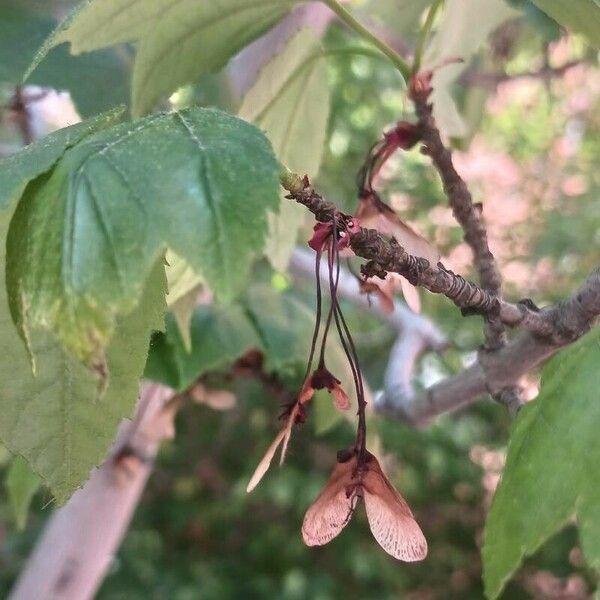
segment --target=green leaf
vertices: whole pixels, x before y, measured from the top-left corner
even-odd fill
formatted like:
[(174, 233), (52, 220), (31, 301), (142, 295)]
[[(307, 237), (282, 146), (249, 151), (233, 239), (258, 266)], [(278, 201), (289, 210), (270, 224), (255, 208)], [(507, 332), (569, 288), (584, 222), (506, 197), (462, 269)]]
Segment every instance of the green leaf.
[(128, 41), (138, 41), (138, 52), (135, 61), (132, 90), (132, 110), (135, 115), (145, 114), (162, 97), (203, 75), (216, 72), (222, 68), (231, 57), (278, 22), (294, 4), (295, 0), (225, 0), (215, 3), (192, 0), (156, 0), (149, 4), (140, 0), (96, 0), (85, 4), (56, 30), (39, 52), (33, 64), (34, 69), (50, 48), (63, 42), (70, 42), (72, 52), (76, 54)]
[[(266, 132), (279, 159), (294, 172), (310, 174), (311, 178), (316, 177), (321, 163), (326, 136), (330, 105), (330, 93), (327, 81), (327, 65), (322, 51), (319, 37), (311, 30), (301, 30), (289, 40), (282, 52), (263, 68), (254, 84), (246, 94), (239, 112), (241, 117), (253, 122)], [(285, 270), (296, 242), (298, 232), (306, 216), (304, 207), (283, 198), (278, 215), (269, 215), (269, 236), (266, 246), (266, 255), (276, 270)]]
[(132, 110), (137, 116), (148, 112), (160, 98), (174, 91), (179, 87), (206, 74), (217, 72), (240, 50), (271, 28), (286, 14), (293, 4), (293, 0), (223, 0), (219, 2), (199, 2), (195, 0), (172, 3), (146, 31), (140, 40), (134, 68), (132, 88)]
[(82, 0), (63, 21), (58, 24), (54, 29), (46, 38), (34, 55), (32, 60), (23, 76), (23, 82), (27, 81), (33, 72), (48, 55), (53, 48), (65, 40), (60, 39), (64, 31), (66, 31), (78, 14), (86, 8), (94, 0)]
[(20, 456), (16, 456), (11, 463), (6, 478), (6, 486), (9, 503), (18, 530), (21, 530), (25, 527), (30, 505), (35, 494), (40, 487), (41, 483), (41, 479), (31, 468), (25, 459)]
[[(68, 90), (80, 114), (84, 116), (94, 115), (128, 101), (130, 72), (133, 56), (126, 52), (112, 49), (99, 51), (85, 56), (76, 58), (70, 55), (66, 46), (52, 51), (43, 63), (29, 79), (28, 83), (52, 87), (59, 90)], [(52, 30), (55, 24), (52, 20), (37, 16), (24, 9), (9, 6), (0, 10), (0, 81), (15, 84), (19, 83), (35, 51)]]
[(77, 143), (86, 136), (111, 125), (118, 121), (124, 112), (124, 108), (117, 108), (110, 112), (97, 117), (54, 132), (41, 140), (26, 147), (20, 152), (0, 161), (0, 209), (14, 209), (14, 205), (22, 195), (28, 183), (40, 175), (50, 170), (67, 149)]
[(137, 303), (148, 272), (167, 247), (186, 260), (191, 267), (202, 274), (219, 298), (231, 299), (242, 287), (255, 254), (262, 250), (267, 226), (266, 210), (276, 205), (278, 196), (278, 164), (265, 137), (255, 127), (217, 110), (189, 109), (181, 112), (157, 115), (131, 123), (125, 123), (89, 137), (65, 153), (52, 172), (35, 182), (23, 197), (11, 224), (7, 244), (7, 285), (14, 319), (23, 332), (35, 327), (52, 330), (69, 351), (89, 364), (101, 364), (104, 348), (112, 336), (116, 316), (130, 312)]
[[(437, 123), (448, 137), (463, 137), (468, 133), (466, 126), (451, 95), (451, 87), (466, 67), (473, 56), (481, 47), (491, 32), (503, 22), (518, 15), (518, 11), (510, 7), (502, 0), (448, 0), (445, 4), (442, 16), (436, 31), (425, 53), (423, 64), (424, 68), (431, 68), (448, 59), (457, 58), (463, 59), (464, 63), (447, 65), (437, 70), (434, 76), (432, 102)], [(477, 25), (474, 27), (474, 15), (477, 15)]]
[[(171, 314), (167, 319), (167, 333), (154, 336), (145, 376), (180, 390), (184, 390), (199, 377), (207, 373), (227, 369), (250, 349), (260, 350), (264, 356), (264, 368), (266, 372), (276, 374), (289, 382), (296, 380), (300, 369), (304, 369), (310, 349), (314, 324), (314, 312), (289, 292), (278, 292), (268, 286), (259, 284), (251, 287), (239, 304), (224, 307), (204, 306), (197, 308), (192, 319), (190, 334), (192, 342), (190, 350), (186, 348), (181, 332)], [(335, 408), (330, 394), (325, 392), (316, 394), (314, 401), (314, 424), (316, 433), (320, 435), (328, 431), (344, 418), (344, 414)], [(350, 396), (355, 399), (351, 369), (339, 341), (332, 335), (329, 340), (326, 361), (330, 370), (340, 378)], [(354, 410), (345, 414), (349, 419), (353, 418)]]
[(325, 391), (318, 391), (315, 395), (312, 401), (314, 408), (314, 428), (315, 434), (319, 436), (326, 433), (337, 425), (343, 418), (343, 414), (334, 406), (331, 395)]
[(592, 45), (596, 48), (600, 48), (600, 6), (597, 0), (532, 0), (534, 4), (562, 26), (571, 31), (584, 34)]
[(149, 3), (144, 0), (83, 0), (59, 27), (55, 33), (54, 45), (70, 41), (72, 54), (77, 54), (125, 42), (135, 41), (141, 38), (162, 16), (173, 5), (173, 0), (154, 0)]
[(269, 372), (296, 375), (298, 365), (304, 365), (309, 353), (314, 321), (314, 313), (290, 294), (277, 292), (268, 286), (254, 285), (238, 303), (226, 306), (201, 306), (196, 308), (193, 314), (190, 327), (191, 346), (187, 346), (173, 314), (168, 316), (166, 335), (158, 335), (154, 337), (145, 376), (183, 390), (199, 377), (208, 372), (221, 370), (228, 367), (250, 349), (259, 349), (265, 356), (264, 368)]
[[(148, 356), (144, 372), (144, 378), (153, 381), (161, 383), (166, 386), (179, 391), (186, 388), (180, 388), (180, 377), (179, 368), (175, 359), (175, 351), (174, 346), (167, 338), (166, 331), (155, 331), (151, 338)], [(168, 314), (165, 318), (167, 326), (170, 318)], [(188, 348), (183, 344), (186, 349)]]
[(278, 292), (267, 286), (254, 286), (246, 295), (243, 300), (244, 307), (253, 324), (262, 343), (261, 345), (265, 354), (265, 368), (269, 371), (283, 372), (292, 370), (300, 364), (304, 365), (308, 357), (311, 343), (315, 317), (313, 311), (289, 293)]
[[(107, 391), (98, 399), (98, 379), (95, 374), (67, 355), (51, 335), (36, 328), (31, 330), (29, 340), (33, 354), (39, 359), (36, 374), (32, 373), (27, 356), (9, 315), (5, 285), (0, 287), (0, 438), (11, 452), (23, 456), (49, 487), (59, 502), (63, 502), (87, 479), (90, 469), (101, 461), (115, 435), (117, 424), (125, 417), (131, 416), (138, 393), (138, 383), (146, 358), (150, 331), (161, 326), (164, 310), (165, 278), (161, 259), (150, 275), (140, 304), (129, 314), (117, 320), (116, 332), (106, 353), (106, 361), (110, 376)], [(73, 127), (71, 133), (59, 132), (27, 150), (26, 159), (16, 157), (13, 164), (21, 176), (11, 179), (12, 188), (1, 188), (6, 195), (5, 200), (14, 200), (24, 181), (34, 173), (34, 158), (39, 158), (38, 171), (47, 168), (66, 144), (65, 140), (73, 141)], [(4, 280), (4, 250), (11, 211), (5, 210), (0, 215), (0, 280)]]
[(98, 378), (80, 363), (66, 355), (58, 343), (48, 333), (32, 330), (30, 339), (33, 352), (38, 359), (37, 372), (33, 375), (6, 310), (4, 297), (0, 301), (0, 348), (3, 358), (0, 366), (0, 437), (11, 452), (21, 454), (44, 480), (60, 504), (64, 502), (87, 478), (91, 469), (102, 460), (116, 433), (116, 427), (123, 418), (131, 416), (138, 393), (138, 384), (146, 358), (150, 331), (161, 326), (164, 304), (165, 283), (162, 265), (158, 266), (150, 277), (140, 304), (132, 313), (118, 320), (115, 336), (107, 350), (107, 364), (110, 375), (107, 391), (98, 399)]
[(394, 0), (391, 2), (388, 0), (371, 0), (362, 8), (365, 18), (371, 18), (391, 31), (400, 39), (408, 40), (419, 31), (424, 11), (432, 4), (433, 0)]
[(544, 541), (576, 515), (585, 554), (590, 564), (596, 569), (600, 568), (600, 513), (600, 490), (593, 475), (600, 461), (600, 439), (598, 435), (600, 408), (598, 393), (600, 386), (600, 329), (597, 328), (575, 345), (559, 354), (544, 368), (542, 389), (538, 398), (523, 408), (515, 421), (508, 450), (507, 463), (487, 520), (483, 552), (485, 589), (489, 599), (497, 598), (508, 580), (526, 556), (536, 551)]
[[(8, 226), (17, 202), (24, 192), (30, 181), (49, 171), (69, 147), (74, 145), (86, 136), (111, 125), (118, 121), (124, 112), (124, 108), (120, 107), (94, 118), (54, 132), (41, 140), (29, 145), (20, 152), (0, 161), (0, 210), (3, 210), (0, 241), (3, 245), (2, 253), (4, 259)], [(2, 270), (4, 282), (5, 265), (3, 263)], [(0, 304), (0, 310), (4, 310), (4, 304)], [(31, 348), (27, 350), (31, 359)], [(21, 331), (23, 339), (27, 337)]]
[[(172, 348), (172, 360), (177, 367), (178, 379), (176, 386), (178, 390), (183, 390), (190, 386), (197, 378), (208, 372), (221, 370), (229, 366), (249, 350), (261, 347), (261, 342), (252, 324), (240, 306), (230, 305), (225, 307), (211, 306), (200, 306), (194, 311), (191, 322), (191, 349), (188, 351), (175, 320), (170, 314), (167, 318), (167, 342)], [(146, 370), (151, 377), (154, 371)]]

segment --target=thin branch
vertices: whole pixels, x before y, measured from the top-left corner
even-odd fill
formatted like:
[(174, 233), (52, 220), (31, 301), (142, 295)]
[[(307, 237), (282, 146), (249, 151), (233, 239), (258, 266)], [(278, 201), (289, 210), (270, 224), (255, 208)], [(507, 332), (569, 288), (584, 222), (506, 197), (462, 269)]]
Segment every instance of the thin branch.
[(530, 332), (524, 333), (496, 352), (480, 352), (475, 364), (456, 375), (448, 378), (430, 388), (410, 402), (401, 405), (383, 402), (378, 405), (378, 410), (389, 417), (401, 419), (415, 425), (425, 425), (438, 415), (466, 406), (486, 394), (498, 395), (508, 401), (507, 392), (517, 386), (521, 378), (565, 346), (575, 342), (595, 325), (600, 315), (600, 269), (596, 269), (571, 297), (555, 306), (541, 311), (545, 322), (552, 326), (553, 335), (542, 337)]
[[(526, 305), (514, 305), (504, 301), (473, 283), (447, 269), (440, 263), (433, 268), (426, 259), (408, 254), (402, 246), (394, 239), (387, 239), (376, 230), (361, 228), (350, 236), (350, 246), (356, 255), (369, 260), (361, 269), (366, 276), (384, 277), (387, 272), (395, 272), (401, 274), (414, 285), (423, 287), (431, 292), (443, 294), (466, 312), (497, 316), (504, 323), (511, 326), (530, 326), (541, 330), (542, 326), (534, 311)], [(282, 186), (290, 193), (288, 197), (307, 207), (319, 222), (330, 222), (335, 214), (340, 215), (345, 222), (352, 222), (352, 216), (342, 214), (335, 205), (323, 199), (305, 179), (288, 171), (283, 171), (281, 177)]]
[[(442, 413), (472, 402), (484, 394), (490, 394), (505, 403), (514, 404), (520, 378), (564, 346), (574, 342), (592, 327), (600, 314), (600, 269), (594, 272), (574, 295), (556, 306), (539, 310), (529, 299), (514, 305), (502, 300), (443, 267), (440, 262), (436, 270), (424, 259), (410, 255), (394, 240), (388, 240), (374, 230), (360, 228), (350, 236), (350, 245), (356, 255), (369, 260), (362, 268), (364, 274), (384, 276), (387, 271), (396, 272), (404, 276), (415, 285), (419, 285), (433, 292), (444, 294), (467, 312), (473, 311), (488, 314), (492, 310), (500, 321), (509, 327), (518, 327), (527, 331), (508, 345), (498, 348), (495, 352), (482, 351), (476, 364), (457, 375), (440, 382), (418, 398), (406, 393), (396, 394), (392, 391), (379, 397), (378, 408), (386, 414), (416, 424), (421, 424)], [(284, 170), (281, 175), (281, 183), (289, 193), (288, 197), (306, 206), (315, 216), (318, 221), (329, 222), (335, 214), (341, 222), (352, 223), (352, 217), (342, 213), (331, 203), (323, 199), (304, 178)], [(398, 342), (394, 352), (402, 356), (403, 346)], [(398, 378), (401, 386), (406, 379)], [(400, 403), (392, 399), (401, 399)]]
[[(428, 100), (431, 90), (427, 74), (414, 76), (424, 81), (424, 85), (412, 85), (410, 95), (416, 110), (423, 148), (422, 152), (430, 157), (442, 181), (445, 192), (455, 217), (463, 229), (465, 240), (473, 252), (474, 262), (478, 272), (482, 288), (493, 297), (500, 297), (502, 281), (500, 273), (489, 247), (486, 228), (482, 216), (482, 204), (474, 204), (469, 189), (454, 167), (451, 152), (444, 144), (432, 113), (432, 106)], [(488, 312), (485, 333), (487, 348), (494, 349), (501, 347), (506, 341), (501, 320), (492, 312)]]
[[(408, 329), (416, 330), (425, 340), (430, 348), (436, 351), (441, 351), (446, 347), (448, 342), (446, 337), (433, 322), (426, 317), (415, 313), (408, 308), (401, 302), (395, 300), (393, 313), (388, 312), (383, 308), (379, 299), (375, 296), (369, 298), (366, 294), (361, 293), (358, 280), (347, 269), (341, 268), (337, 290), (338, 296), (350, 302), (361, 309), (368, 310), (384, 321), (398, 333)], [(290, 274), (294, 276), (314, 280), (314, 256), (312, 251), (301, 248), (296, 248), (292, 255), (289, 266)], [(322, 272), (321, 277), (323, 284), (328, 283), (327, 274)]]

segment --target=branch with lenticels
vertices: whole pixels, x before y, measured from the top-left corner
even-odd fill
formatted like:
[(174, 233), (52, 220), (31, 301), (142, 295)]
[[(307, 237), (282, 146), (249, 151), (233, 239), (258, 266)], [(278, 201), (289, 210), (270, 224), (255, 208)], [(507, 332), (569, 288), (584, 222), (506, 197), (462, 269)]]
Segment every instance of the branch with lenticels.
[[(468, 187), (454, 167), (451, 151), (445, 146), (433, 115), (433, 109), (429, 99), (432, 89), (430, 84), (432, 73), (428, 71), (414, 76), (411, 82), (409, 96), (414, 104), (418, 120), (417, 126), (423, 154), (430, 157), (442, 181), (444, 190), (455, 218), (463, 229), (465, 241), (471, 248), (482, 288), (493, 297), (500, 297), (502, 278), (494, 257), (489, 247), (486, 228), (482, 216), (482, 204), (474, 204)], [(502, 320), (494, 312), (487, 312), (486, 317), (485, 337), (487, 350), (495, 350), (507, 343)]]
[[(360, 227), (355, 233), (346, 233), (342, 228), (342, 234), (350, 236), (350, 246), (356, 255), (368, 260), (361, 268), (362, 273), (367, 277), (375, 276), (384, 277), (387, 272), (396, 272), (408, 279), (413, 285), (422, 287), (434, 293), (441, 293), (450, 299), (467, 314), (495, 315), (508, 326), (522, 325), (543, 335), (549, 333), (547, 327), (534, 308), (526, 303), (510, 304), (446, 268), (440, 263), (432, 267), (426, 259), (409, 254), (395, 239), (388, 239), (375, 230)], [(353, 217), (340, 212), (335, 205), (327, 201), (316, 192), (305, 177), (283, 170), (281, 176), (281, 184), (289, 193), (288, 197), (305, 206), (314, 214), (317, 221), (330, 222), (336, 217), (341, 224), (352, 222)]]
[(447, 269), (440, 263), (435, 267), (430, 266), (427, 260), (411, 255), (395, 240), (387, 239), (375, 230), (358, 227), (352, 216), (344, 214), (315, 191), (307, 179), (283, 169), (280, 178), (281, 184), (289, 193), (288, 197), (303, 205), (314, 214), (317, 221), (328, 222), (336, 219), (341, 234), (350, 236), (349, 245), (357, 256), (367, 259), (361, 270), (367, 276), (377, 275), (384, 276), (387, 271), (399, 273), (413, 283), (435, 293), (441, 293), (450, 299), (466, 313), (493, 314), (506, 326), (522, 328), (524, 333), (495, 352), (480, 352), (476, 363), (467, 369), (434, 385), (419, 396), (411, 397), (400, 403), (386, 401), (377, 409), (385, 414), (417, 425), (426, 423), (436, 416), (470, 403), (488, 392), (513, 409), (519, 404), (518, 393), (519, 379), (563, 347), (576, 341), (594, 325), (600, 315), (600, 269), (595, 270), (572, 296), (556, 305), (540, 309), (527, 299), (515, 304), (507, 302)]

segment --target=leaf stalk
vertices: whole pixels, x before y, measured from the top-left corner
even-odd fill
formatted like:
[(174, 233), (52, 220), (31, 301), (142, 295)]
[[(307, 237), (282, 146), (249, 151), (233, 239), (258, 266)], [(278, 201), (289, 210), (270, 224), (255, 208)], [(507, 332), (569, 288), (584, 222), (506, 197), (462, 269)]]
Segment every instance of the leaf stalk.
[(401, 74), (406, 82), (409, 78), (411, 73), (411, 69), (405, 60), (396, 52), (364, 26), (348, 11), (336, 0), (320, 0), (339, 17), (341, 21), (358, 34), (362, 38), (372, 44), (390, 60)]

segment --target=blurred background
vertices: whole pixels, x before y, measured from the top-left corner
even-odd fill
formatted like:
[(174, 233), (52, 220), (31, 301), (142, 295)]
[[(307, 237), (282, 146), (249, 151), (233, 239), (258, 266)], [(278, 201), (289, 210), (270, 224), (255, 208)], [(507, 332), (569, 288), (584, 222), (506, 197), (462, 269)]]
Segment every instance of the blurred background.
[[(320, 549), (306, 549), (299, 535), (303, 514), (326, 481), (337, 450), (350, 444), (353, 426), (330, 411), (325, 399), (317, 401), (314, 417), (295, 435), (285, 468), (272, 470), (252, 496), (244, 492), (248, 478), (277, 430), (281, 399), (259, 381), (222, 372), (211, 374), (236, 397), (232, 407), (190, 403), (177, 415), (175, 439), (165, 444), (130, 529), (97, 598), (110, 599), (174, 599), (270, 598), (323, 600), (339, 598), (424, 600), (483, 598), (479, 550), (486, 513), (503, 466), (511, 419), (503, 408), (486, 399), (418, 431), (396, 421), (371, 416), (371, 440), (392, 479), (409, 501), (429, 541), (428, 560), (412, 565), (397, 563), (376, 546), (361, 511), (335, 541)], [(598, 262), (600, 237), (600, 74), (596, 55), (578, 35), (569, 35), (527, 0), (501, 3), (498, 15), (466, 13), (455, 17), (456, 35), (438, 36), (436, 54), (466, 58), (437, 105), (441, 124), (456, 148), (456, 165), (484, 207), (492, 248), (502, 267), (508, 299), (532, 298), (540, 305), (558, 300), (571, 291)], [(355, 175), (371, 145), (398, 119), (412, 117), (396, 72), (382, 59), (338, 53), (326, 60), (331, 97), (322, 164), (315, 187), (342, 208), (352, 212), (356, 205)], [(390, 204), (441, 250), (446, 266), (466, 276), (472, 276), (470, 253), (446, 203), (436, 174), (417, 150), (393, 158), (379, 186)], [(22, 133), (9, 106), (21, 76), (39, 44), (74, 3), (67, 1), (0, 1), (0, 154), (7, 155), (23, 145)], [(77, 112), (84, 118), (128, 101), (132, 48), (122, 47), (73, 58), (60, 46), (34, 74), (31, 83), (69, 92)], [(502, 598), (589, 598), (597, 586), (595, 577), (583, 561), (575, 527), (567, 527), (527, 560)], [(16, 467), (7, 452), (0, 453), (0, 595), (6, 595), (54, 508), (47, 492), (34, 483), (26, 491), (32, 498), (29, 510), (23, 510), (23, 489), (15, 490), (10, 478)], [(414, 376), (420, 389), (468, 365), (482, 341), (481, 321), (464, 317), (445, 299), (421, 293), (422, 310), (452, 342), (446, 352), (425, 354)], [(370, 0), (352, 5), (355, 13), (401, 52), (412, 49), (428, 1)], [(371, 389), (380, 389), (394, 335), (382, 321), (350, 305), (345, 307)], [(237, 113), (240, 84), (235, 62), (229, 69), (177, 92), (171, 104), (215, 106)], [(314, 284), (272, 270), (265, 262), (257, 264), (252, 286), (312, 307)], [(351, 33), (331, 23), (322, 42), (330, 49), (358, 45)], [(293, 356), (278, 377), (292, 392), (302, 376), (302, 356)], [(74, 117), (63, 112), (46, 118), (63, 123)], [(534, 376), (529, 383), (534, 396), (537, 383)], [(299, 240), (308, 238), (309, 221)]]

